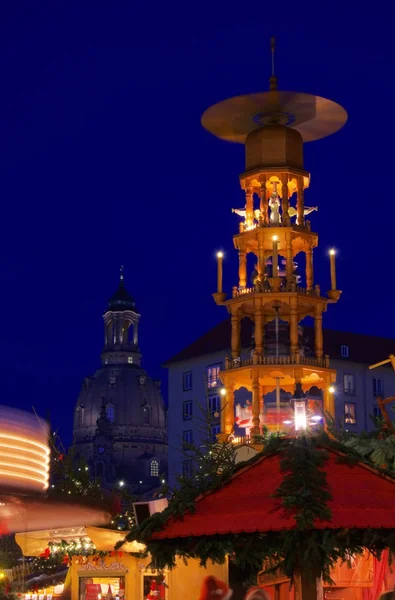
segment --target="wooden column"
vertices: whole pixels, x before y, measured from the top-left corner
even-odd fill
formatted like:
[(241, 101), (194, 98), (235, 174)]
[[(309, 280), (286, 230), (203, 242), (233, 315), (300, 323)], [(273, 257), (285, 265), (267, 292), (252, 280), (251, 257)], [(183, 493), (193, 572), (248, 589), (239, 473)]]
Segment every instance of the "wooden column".
[(304, 195), (303, 178), (299, 178), (298, 182), (297, 195), (297, 220), (298, 224), (303, 226), (304, 224)]
[(324, 405), (323, 407), (325, 412), (326, 412), (330, 413), (333, 418), (335, 415), (335, 400), (334, 393), (330, 391), (330, 386), (326, 385), (324, 389), (323, 400)]
[(323, 354), (323, 342), (322, 319), (322, 306), (317, 306), (315, 310), (314, 320), (315, 342), (315, 354), (317, 358), (322, 358)]
[(260, 180), (261, 185), (260, 194), (260, 209), (262, 217), (263, 223), (267, 224), (268, 221), (267, 216), (268, 216), (267, 211), (267, 199), (266, 180), (266, 176), (262, 176)]
[(318, 577), (314, 575), (314, 572), (308, 573), (300, 572), (302, 573), (295, 573), (294, 586), (295, 584), (295, 600), (323, 600), (323, 588), (321, 576), (317, 573)]
[(293, 272), (294, 270), (293, 263), (292, 240), (290, 231), (286, 231), (286, 267), (287, 285), (290, 287), (293, 281)]
[(260, 408), (259, 385), (259, 377), (254, 375), (252, 381), (252, 423), (251, 434), (256, 435), (260, 433), (260, 422), (259, 418)]
[(231, 319), (231, 351), (232, 359), (238, 358), (240, 355), (240, 319), (238, 315), (232, 314)]
[(229, 435), (233, 432), (234, 428), (234, 423), (235, 419), (234, 414), (234, 389), (233, 385), (226, 385), (225, 388), (226, 394), (221, 397), (221, 429), (225, 434)]
[(255, 349), (258, 356), (263, 356), (263, 311), (262, 307), (258, 307), (255, 311)]
[(247, 273), (246, 256), (246, 252), (240, 248), (239, 253), (239, 285), (242, 289), (246, 287), (247, 279)]
[(306, 251), (306, 286), (309, 291), (313, 288), (313, 251), (312, 247), (309, 247)]
[(286, 226), (290, 226), (290, 218), (288, 213), (289, 205), (289, 199), (288, 178), (288, 174), (287, 176), (286, 174), (282, 176), (282, 211), (283, 221)]
[(263, 242), (258, 242), (258, 271), (261, 283), (263, 282), (266, 265), (265, 256), (264, 246)]
[(297, 298), (292, 298), (291, 296), (290, 303), (290, 331), (291, 351), (291, 355), (294, 359), (298, 351), (298, 329), (297, 306)]
[(254, 219), (253, 210), (253, 189), (251, 185), (247, 186), (245, 191), (246, 195), (246, 221), (247, 227), (251, 227), (253, 224)]

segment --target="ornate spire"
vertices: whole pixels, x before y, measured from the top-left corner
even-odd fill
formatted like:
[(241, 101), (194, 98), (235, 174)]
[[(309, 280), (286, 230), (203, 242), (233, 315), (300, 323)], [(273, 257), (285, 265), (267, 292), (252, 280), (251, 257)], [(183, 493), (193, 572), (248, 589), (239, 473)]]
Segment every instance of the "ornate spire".
[(270, 78), (270, 91), (275, 91), (278, 89), (277, 82), (277, 78), (275, 75), (275, 65), (274, 61), (276, 42), (274, 37), (272, 37), (271, 40), (271, 46), (272, 66), (272, 74)]
[(108, 306), (110, 310), (120, 311), (125, 310), (132, 310), (136, 312), (135, 300), (127, 291), (125, 287), (124, 278), (124, 267), (123, 264), (120, 268), (120, 278), (118, 290), (116, 292), (110, 299)]

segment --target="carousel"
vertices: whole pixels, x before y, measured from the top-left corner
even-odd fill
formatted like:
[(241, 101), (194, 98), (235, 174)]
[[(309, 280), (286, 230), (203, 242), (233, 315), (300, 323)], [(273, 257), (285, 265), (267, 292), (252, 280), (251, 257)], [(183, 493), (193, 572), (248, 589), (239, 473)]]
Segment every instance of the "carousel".
[[(159, 571), (153, 569), (151, 558), (145, 551), (145, 545), (133, 540), (123, 545), (120, 551), (115, 550), (116, 545), (122, 542), (129, 532), (115, 530), (104, 527), (111, 523), (111, 514), (106, 508), (75, 502), (55, 501), (47, 496), (50, 466), (49, 429), (47, 424), (33, 415), (1, 406), (0, 411), (0, 514), (3, 535), (13, 533), (25, 559), (22, 569), (18, 569), (18, 574), (28, 591), (18, 594), (28, 600), (52, 600), (57, 597), (79, 600), (121, 600), (126, 599), (167, 600), (184, 597), (190, 593), (190, 587), (199, 588), (208, 572), (222, 579), (226, 578), (226, 566), (210, 564), (209, 570), (202, 568), (196, 559), (186, 564), (178, 558), (176, 569)], [(48, 561), (49, 572), (51, 559), (55, 556), (63, 567), (54, 573), (35, 573), (31, 565), (36, 557)], [(160, 510), (167, 502), (155, 502), (147, 503), (150, 513)], [(12, 579), (11, 570), (7, 575)]]

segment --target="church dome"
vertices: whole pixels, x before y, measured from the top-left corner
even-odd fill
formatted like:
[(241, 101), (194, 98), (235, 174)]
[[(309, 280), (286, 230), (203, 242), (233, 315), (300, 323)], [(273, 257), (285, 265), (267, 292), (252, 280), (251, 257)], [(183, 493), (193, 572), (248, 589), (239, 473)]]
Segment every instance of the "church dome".
[(141, 366), (141, 355), (139, 345), (139, 325), (140, 315), (136, 312), (134, 299), (124, 287), (123, 270), (118, 290), (110, 300), (108, 309), (103, 316), (104, 322), (104, 347), (101, 355), (102, 367), (91, 376), (85, 379), (75, 408), (73, 436), (77, 451), (84, 456), (105, 487), (112, 487), (116, 480), (125, 478), (137, 494), (159, 486), (159, 480), (167, 470), (167, 434), (166, 409), (160, 390), (160, 383), (152, 379)]
[(103, 405), (105, 406), (107, 418), (111, 426), (113, 435), (120, 438), (131, 435), (145, 436), (163, 441), (163, 433), (166, 427), (164, 402), (160, 391), (159, 382), (152, 380), (142, 368), (136, 365), (122, 364), (124, 365), (109, 365), (99, 370), (92, 376), (85, 379), (77, 404), (77, 410), (83, 410), (83, 418), (78, 419), (79, 427), (77, 423), (74, 432), (85, 439), (96, 436), (97, 424)]

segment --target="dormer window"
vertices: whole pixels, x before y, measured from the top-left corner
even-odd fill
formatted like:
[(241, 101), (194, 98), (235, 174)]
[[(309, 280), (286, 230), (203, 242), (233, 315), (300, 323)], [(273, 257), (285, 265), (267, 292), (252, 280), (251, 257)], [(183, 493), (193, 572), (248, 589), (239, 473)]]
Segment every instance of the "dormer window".
[(106, 415), (107, 419), (110, 423), (114, 423), (115, 421), (115, 406), (112, 404), (110, 403), (106, 405)]
[(341, 357), (344, 358), (348, 358), (349, 356), (349, 347), (346, 345), (341, 345)]

